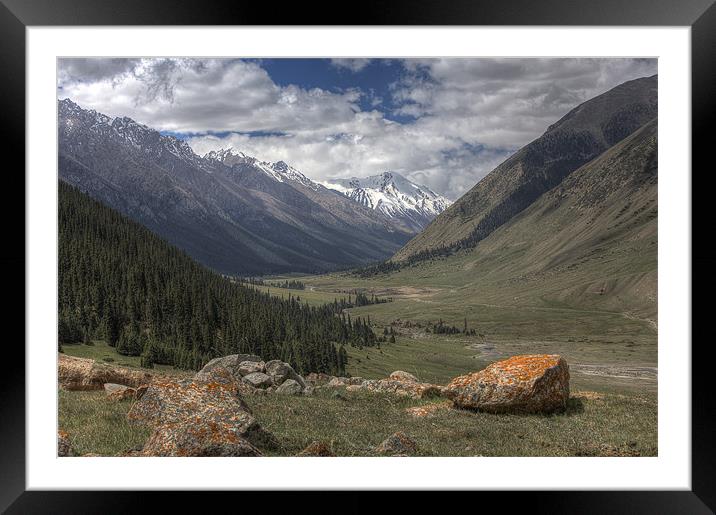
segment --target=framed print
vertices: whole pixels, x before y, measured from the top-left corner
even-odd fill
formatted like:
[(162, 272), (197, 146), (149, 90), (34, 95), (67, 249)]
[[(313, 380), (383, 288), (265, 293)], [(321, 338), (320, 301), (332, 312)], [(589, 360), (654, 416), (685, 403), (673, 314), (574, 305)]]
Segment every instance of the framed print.
[(716, 507), (708, 359), (690, 321), (709, 304), (692, 302), (692, 272), (702, 267), (696, 289), (711, 289), (710, 259), (692, 259), (693, 226), (712, 218), (692, 197), (693, 168), (706, 158), (706, 127), (713, 111), (715, 9), (711, 2), (606, 4), (506, 2), (498, 6), (481, 2), (362, 4), (352, 25), (314, 17), (312, 9), (160, 2), (148, 6), (125, 2), (4, 2), (2, 9), (6, 152), (17, 159), (5, 182), (20, 206), (4, 203), (8, 222), (25, 212), (25, 224), (9, 223), (5, 266), (25, 300), (8, 308), (8, 327), (25, 315), (24, 348), (10, 343), (5, 383), (2, 503), (12, 513), (72, 510), (80, 498), (121, 513), (137, 507), (134, 490), (401, 490), (528, 491), (514, 497), (552, 512), (556, 497), (565, 511), (709, 513)]

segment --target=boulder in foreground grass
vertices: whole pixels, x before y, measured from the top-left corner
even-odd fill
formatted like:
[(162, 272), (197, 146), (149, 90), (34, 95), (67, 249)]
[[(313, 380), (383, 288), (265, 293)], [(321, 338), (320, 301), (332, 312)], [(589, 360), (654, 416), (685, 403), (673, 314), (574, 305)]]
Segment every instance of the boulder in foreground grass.
[(380, 445), (376, 447), (376, 452), (380, 454), (385, 454), (405, 456), (413, 453), (417, 451), (417, 445), (415, 441), (402, 432), (396, 432), (383, 441)]
[(444, 395), (453, 401), (456, 407), (495, 413), (549, 413), (566, 409), (569, 396), (569, 368), (565, 360), (560, 355), (521, 355), (491, 364), (481, 371), (454, 378), (443, 391)]
[(58, 452), (58, 457), (65, 457), (70, 456), (71, 452), (71, 446), (68, 433), (64, 431), (60, 430), (57, 432)]
[(66, 390), (102, 390), (105, 383), (113, 383), (136, 388), (151, 381), (153, 375), (142, 371), (129, 368), (98, 363), (92, 359), (72, 357), (64, 354), (59, 354), (58, 363), (58, 376), (59, 386)]
[(239, 384), (231, 381), (217, 382), (166, 379), (155, 381), (150, 385), (141, 399), (134, 403), (127, 416), (130, 421), (150, 426), (153, 431), (142, 450), (134, 455), (147, 456), (249, 456), (260, 455), (259, 447), (275, 447), (276, 441), (272, 434), (264, 430), (257, 422), (240, 396)]

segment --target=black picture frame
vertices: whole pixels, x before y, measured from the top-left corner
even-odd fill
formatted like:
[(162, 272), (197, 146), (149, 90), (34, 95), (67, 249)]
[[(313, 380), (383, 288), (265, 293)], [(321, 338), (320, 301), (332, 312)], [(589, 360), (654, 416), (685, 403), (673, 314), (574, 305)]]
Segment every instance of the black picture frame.
[[(716, 477), (713, 415), (716, 405), (711, 378), (713, 371), (708, 354), (712, 339), (704, 332), (710, 309), (708, 301), (696, 302), (696, 293), (714, 292), (716, 258), (706, 252), (695, 255), (698, 227), (705, 236), (713, 218), (706, 201), (698, 202), (696, 196), (713, 194), (706, 181), (714, 175), (707, 131), (716, 111), (716, 7), (713, 0), (539, 0), (398, 0), (388, 1), (364, 0), (349, 14), (339, 2), (287, 3), (279, 9), (270, 2), (238, 2), (203, 0), (55, 0), (0, 0), (0, 68), (4, 76), (0, 90), (0, 128), (5, 155), (14, 159), (14, 166), (4, 166), (3, 183), (6, 198), (15, 200), (2, 202), (4, 243), (1, 257), (6, 299), (12, 297), (3, 311), (6, 328), (14, 327), (24, 340), (25, 286), (21, 270), (25, 271), (25, 224), (18, 221), (25, 208), (25, 29), (30, 26), (97, 25), (343, 25), (346, 19), (357, 25), (420, 25), (685, 26), (691, 27), (692, 116), (692, 167), (698, 174), (692, 172), (692, 272), (698, 279), (692, 289), (692, 320), (702, 322), (692, 327), (692, 342), (668, 342), (692, 349), (692, 491), (547, 492), (492, 492), (465, 494), (480, 497), (480, 506), (489, 497), (507, 497), (511, 506), (529, 505), (529, 512), (612, 513), (712, 513), (716, 508)], [(141, 510), (151, 498), (166, 497), (182, 512), (199, 508), (202, 502), (181, 493), (87, 492), (53, 492), (25, 491), (25, 352), (5, 341), (5, 366), (0, 377), (0, 509), (12, 513), (124, 513)], [(373, 509), (369, 503), (353, 494), (339, 503), (346, 509)], [(410, 503), (424, 503), (422, 494), (412, 494)], [(230, 499), (233, 493), (215, 494), (215, 499)], [(698, 177), (699, 188), (693, 188), (694, 178)], [(316, 505), (312, 502), (301, 501), (303, 506)]]

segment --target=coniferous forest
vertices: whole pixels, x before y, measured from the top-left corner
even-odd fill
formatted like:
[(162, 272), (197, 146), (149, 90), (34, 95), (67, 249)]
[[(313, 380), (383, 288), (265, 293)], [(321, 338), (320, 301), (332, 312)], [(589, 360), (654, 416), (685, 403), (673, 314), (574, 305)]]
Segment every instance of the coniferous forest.
[(351, 321), (337, 303), (312, 308), (295, 298), (279, 299), (249, 286), (236, 283), (199, 265), (186, 255), (145, 228), (61, 181), (59, 187), (59, 313), (58, 334), (60, 343), (89, 342), (93, 339), (104, 339), (121, 354), (142, 356), (143, 365), (167, 364), (186, 369), (197, 369), (214, 357), (235, 353), (252, 353), (262, 356), (265, 360), (278, 359), (291, 363), (299, 373), (314, 371), (343, 374), (348, 357), (343, 345), (370, 346), (377, 342), (369, 322), (358, 319)]

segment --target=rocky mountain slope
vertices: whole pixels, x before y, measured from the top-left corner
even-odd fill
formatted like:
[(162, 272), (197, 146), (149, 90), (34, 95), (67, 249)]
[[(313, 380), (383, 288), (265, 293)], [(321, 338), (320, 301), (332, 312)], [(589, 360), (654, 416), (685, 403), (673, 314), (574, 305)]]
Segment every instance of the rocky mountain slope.
[(319, 272), (387, 258), (411, 237), (411, 232), (382, 215), (312, 181), (284, 163), (261, 163), (249, 157), (228, 152), (200, 157), (183, 141), (160, 133), (128, 118), (111, 118), (95, 111), (83, 109), (69, 100), (61, 100), (58, 107), (59, 175), (61, 179), (80, 188), (98, 200), (139, 222), (204, 264), (222, 273), (237, 274), (261, 274), (287, 272)]
[(327, 181), (320, 183), (329, 188), (341, 192), (347, 197), (367, 207), (381, 212), (391, 219), (396, 220), (415, 232), (419, 232), (436, 216), (445, 210), (452, 202), (448, 199), (437, 194), (425, 186), (415, 184), (396, 172), (385, 172), (381, 174), (364, 178), (338, 179)]
[(534, 203), (543, 194), (556, 187), (573, 172), (598, 156), (657, 116), (657, 75), (627, 82), (576, 107), (560, 120), (548, 128), (544, 134), (518, 151), (489, 174), (467, 193), (441, 214), (422, 232), (415, 237), (393, 257), (393, 261), (400, 262), (440, 248), (470, 248)]

